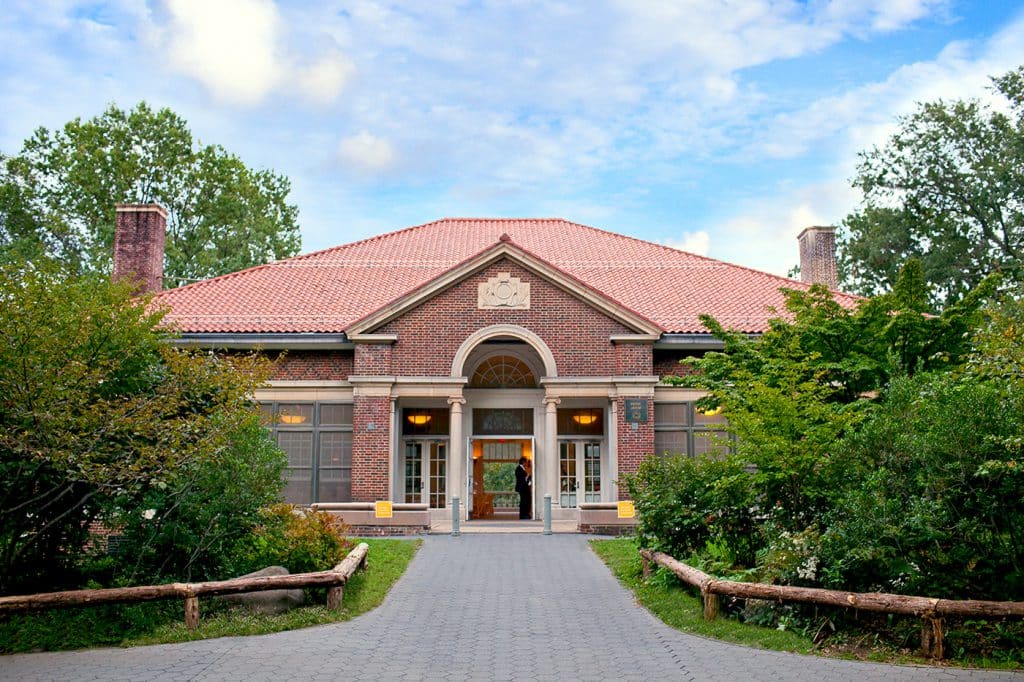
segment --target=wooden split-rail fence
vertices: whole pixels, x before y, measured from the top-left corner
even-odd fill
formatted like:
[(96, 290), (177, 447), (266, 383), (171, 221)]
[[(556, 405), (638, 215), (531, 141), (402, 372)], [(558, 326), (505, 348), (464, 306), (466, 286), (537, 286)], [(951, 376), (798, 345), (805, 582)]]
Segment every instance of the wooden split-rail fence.
[(739, 598), (796, 602), (918, 617), (922, 620), (922, 648), (929, 657), (943, 659), (944, 617), (1017, 618), (1024, 617), (1024, 602), (965, 600), (951, 600), (882, 593), (857, 593), (823, 589), (739, 582), (717, 579), (662, 552), (641, 549), (644, 577), (650, 576), (650, 563), (665, 567), (686, 583), (699, 589), (703, 602), (705, 620), (714, 620), (718, 615), (721, 595)]
[(344, 586), (356, 570), (366, 566), (368, 547), (367, 543), (359, 543), (335, 568), (325, 571), (275, 576), (234, 578), (230, 580), (195, 583), (182, 583), (89, 590), (81, 590), (0, 597), (0, 613), (70, 607), (92, 606), (101, 604), (137, 602), (179, 598), (184, 600), (184, 617), (187, 628), (192, 631), (198, 626), (200, 611), (198, 598), (203, 597), (281, 589), (292, 589), (312, 587), (327, 587), (327, 607), (331, 610), (341, 609)]

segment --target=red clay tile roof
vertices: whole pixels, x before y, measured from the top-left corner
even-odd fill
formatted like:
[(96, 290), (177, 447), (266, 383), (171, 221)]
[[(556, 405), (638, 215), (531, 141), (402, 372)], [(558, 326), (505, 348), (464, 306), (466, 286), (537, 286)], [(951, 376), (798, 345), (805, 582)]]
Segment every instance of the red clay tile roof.
[[(807, 284), (560, 219), (476, 219), (448, 218), (161, 292), (155, 301), (171, 308), (166, 320), (183, 332), (206, 333), (341, 332), (357, 320), (498, 243), (504, 233), (516, 245), (551, 264), (663, 328), (666, 333), (706, 333), (697, 316), (708, 313), (730, 328), (745, 332), (765, 332), (771, 306), (782, 308), (780, 287), (806, 289)], [(841, 303), (852, 306), (856, 297), (836, 294)]]

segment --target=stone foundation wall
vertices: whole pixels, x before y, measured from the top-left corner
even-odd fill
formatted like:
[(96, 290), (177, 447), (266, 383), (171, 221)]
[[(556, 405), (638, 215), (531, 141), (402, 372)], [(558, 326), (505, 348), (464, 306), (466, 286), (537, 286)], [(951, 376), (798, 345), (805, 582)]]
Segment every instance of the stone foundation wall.
[(636, 530), (636, 525), (623, 525), (617, 524), (613, 525), (585, 524), (581, 523), (578, 529), (579, 533), (588, 534), (618, 536), (631, 536), (635, 534)]

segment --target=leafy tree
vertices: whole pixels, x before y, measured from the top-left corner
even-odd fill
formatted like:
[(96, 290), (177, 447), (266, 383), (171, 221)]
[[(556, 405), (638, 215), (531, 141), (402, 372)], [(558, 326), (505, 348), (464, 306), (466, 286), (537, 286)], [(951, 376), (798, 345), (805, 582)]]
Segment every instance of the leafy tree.
[(1014, 281), (1024, 277), (1024, 66), (993, 80), (995, 92), (1005, 101), (1007, 113), (975, 100), (925, 103), (913, 114), (899, 119), (899, 130), (884, 147), (864, 152), (853, 184), (863, 192), (862, 206), (844, 219), (845, 235), (839, 239), (839, 260), (848, 287), (869, 296), (894, 287), (900, 267), (909, 257), (920, 260), (926, 281), (933, 287), (931, 302), (935, 308), (955, 302), (967, 294), (990, 273), (998, 270)]
[(155, 489), (173, 489), (205, 463), (223, 462), (252, 419), (255, 409), (248, 397), (267, 374), (263, 362), (249, 356), (230, 358), (175, 350), (156, 326), (162, 314), (133, 299), (128, 288), (99, 275), (68, 276), (44, 263), (0, 266), (0, 592), (18, 589), (50, 589), (77, 580), (74, 570), (88, 539), (89, 524), (116, 503), (125, 509)]
[(911, 260), (902, 270), (893, 291), (844, 309), (821, 287), (786, 294), (786, 310), (758, 340), (726, 331), (711, 318), (703, 321), (725, 344), (725, 350), (691, 361), (701, 372), (672, 380), (711, 391), (703, 407), (721, 406), (737, 439), (735, 452), (712, 458), (649, 459), (625, 482), (641, 513), (640, 532), (645, 542), (705, 561), (741, 564), (757, 579), (868, 591), (879, 590), (957, 598), (1019, 598), (1024, 592), (1024, 464), (1024, 299), (1017, 290), (985, 309), (981, 306), (994, 296), (997, 280), (992, 277), (938, 315), (925, 314), (929, 294), (920, 265)]
[(852, 308), (841, 306), (826, 288), (817, 284), (807, 291), (784, 290), (785, 310), (769, 322), (769, 331), (754, 339), (726, 329), (710, 316), (702, 316), (702, 323), (725, 344), (722, 352), (709, 352), (701, 359), (690, 361), (700, 372), (682, 377), (669, 377), (665, 380), (712, 390), (712, 401), (742, 398), (746, 387), (755, 382), (771, 387), (793, 387), (809, 381), (827, 402), (849, 403), (883, 388), (893, 376), (914, 374), (919, 371), (952, 367), (962, 363), (971, 349), (970, 332), (983, 321), (982, 306), (994, 295), (998, 280), (990, 277), (959, 302), (937, 315), (927, 314), (930, 293), (919, 262), (912, 260), (903, 265), (892, 292), (865, 299)]
[(836, 480), (846, 475), (832, 456), (838, 443), (861, 422), (870, 403), (896, 377), (963, 365), (970, 350), (970, 331), (981, 319), (980, 306), (995, 287), (992, 279), (938, 316), (924, 314), (929, 296), (920, 266), (913, 260), (903, 268), (894, 291), (865, 301), (851, 309), (838, 304), (826, 288), (816, 285), (808, 291), (785, 291), (785, 313), (770, 322), (770, 330), (755, 340), (727, 330), (709, 316), (701, 320), (725, 345), (723, 352), (711, 352), (692, 362), (698, 372), (666, 380), (710, 391), (703, 405), (722, 408), (737, 439), (736, 454), (751, 470), (752, 483), (773, 525), (782, 533), (802, 532), (818, 524), (842, 491)]
[(53, 252), (58, 251), (58, 244), (48, 244), (49, 235), (37, 222), (27, 196), (28, 190), (18, 183), (5, 180), (5, 174), (9, 160), (0, 153), (0, 262), (30, 262), (45, 256), (48, 251)]
[(300, 246), (296, 207), (287, 201), (291, 185), (286, 178), (270, 171), (250, 169), (237, 157), (216, 145), (198, 145), (183, 119), (166, 108), (155, 111), (142, 102), (127, 113), (112, 105), (101, 115), (87, 121), (75, 119), (56, 132), (41, 127), (25, 142), (20, 154), (0, 161), (0, 245), (17, 244), (5, 256), (30, 255), (41, 249), (79, 271), (109, 272), (115, 224), (115, 204), (157, 202), (169, 210), (165, 278), (170, 286), (222, 274), (295, 254)]
[(1024, 387), (1024, 285), (1020, 285), (1013, 291), (1006, 292), (998, 302), (985, 310), (985, 319), (975, 332), (973, 342), (974, 351), (970, 358), (970, 368), (979, 375), (998, 381), (1007, 381)]

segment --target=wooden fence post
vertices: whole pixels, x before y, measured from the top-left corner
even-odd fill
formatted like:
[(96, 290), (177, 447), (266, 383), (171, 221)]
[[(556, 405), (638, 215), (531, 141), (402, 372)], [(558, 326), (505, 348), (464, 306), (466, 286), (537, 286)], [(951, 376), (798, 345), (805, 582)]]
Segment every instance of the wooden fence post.
[(651, 563), (650, 560), (643, 556), (641, 557), (642, 569), (642, 576), (645, 581), (651, 577), (652, 573)]
[(922, 648), (926, 656), (940, 661), (944, 656), (944, 636), (943, 619), (931, 614), (927, 614), (922, 617), (922, 634), (921, 636)]
[(704, 609), (703, 616), (706, 621), (713, 621), (718, 617), (720, 604), (720, 599), (719, 595), (715, 594), (710, 591), (710, 583), (701, 586), (701, 594)]
[(338, 585), (328, 588), (327, 595), (327, 609), (331, 611), (339, 610), (342, 608), (343, 592), (343, 585)]
[(184, 603), (184, 607), (185, 623), (188, 630), (193, 631), (198, 627), (200, 614), (199, 602), (199, 598), (195, 596), (186, 596)]

